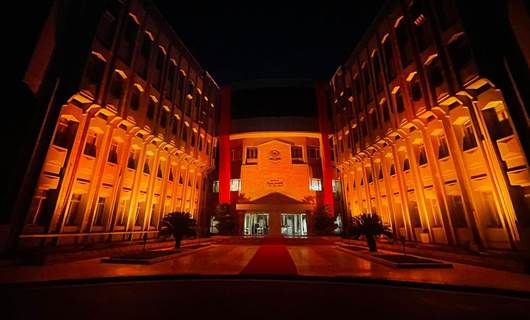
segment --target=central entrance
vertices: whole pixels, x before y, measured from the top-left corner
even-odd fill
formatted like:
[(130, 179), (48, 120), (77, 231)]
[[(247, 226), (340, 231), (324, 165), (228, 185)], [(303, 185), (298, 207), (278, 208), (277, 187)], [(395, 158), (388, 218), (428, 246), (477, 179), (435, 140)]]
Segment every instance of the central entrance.
[(269, 213), (246, 213), (244, 220), (244, 235), (250, 235), (254, 236), (261, 235), (267, 235), (269, 232)]
[(294, 236), (292, 237), (301, 236), (307, 236), (307, 223), (306, 214), (302, 214), (282, 213), (281, 216), (281, 234), (284, 236)]

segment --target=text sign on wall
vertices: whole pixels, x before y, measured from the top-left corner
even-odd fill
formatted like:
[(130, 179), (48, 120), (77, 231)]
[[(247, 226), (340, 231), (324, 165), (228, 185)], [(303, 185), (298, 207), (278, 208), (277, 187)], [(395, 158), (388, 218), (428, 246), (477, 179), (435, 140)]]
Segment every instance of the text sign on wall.
[(283, 187), (284, 183), (283, 184), (283, 180), (279, 179), (270, 179), (266, 182), (268, 187)]

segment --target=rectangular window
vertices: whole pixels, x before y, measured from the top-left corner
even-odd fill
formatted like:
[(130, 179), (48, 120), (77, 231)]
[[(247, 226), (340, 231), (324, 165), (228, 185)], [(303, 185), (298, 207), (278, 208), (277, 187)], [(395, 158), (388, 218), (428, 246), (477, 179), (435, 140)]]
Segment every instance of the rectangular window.
[(240, 191), (241, 189), (241, 180), (239, 179), (231, 179), (230, 182), (230, 191), (235, 192)]
[(143, 220), (144, 207), (143, 209), (144, 203), (142, 202), (138, 202), (137, 205), (135, 215), (135, 226), (142, 226)]
[(82, 194), (73, 193), (72, 198), (71, 198), (67, 214), (65, 220), (65, 225), (70, 226), (75, 225), (77, 224), (80, 217), (81, 212), (80, 211), (80, 205), (82, 198)]
[(419, 213), (417, 202), (413, 201), (410, 201), (409, 204), (409, 210), (411, 222), (413, 228), (421, 228), (421, 222), (420, 218)]
[(219, 191), (219, 180), (214, 180), (216, 181), (213, 181), (212, 191), (215, 193), (218, 193)]
[(128, 161), (127, 166), (130, 169), (136, 169), (138, 164), (139, 153), (140, 151), (136, 149), (131, 149), (129, 153)]
[(309, 189), (313, 191), (322, 191), (322, 186), (321, 179), (317, 178), (311, 178), (310, 182)]
[(405, 108), (403, 99), (400, 88), (394, 93), (394, 97), (396, 108), (398, 113), (402, 113), (405, 109)]
[(295, 163), (303, 163), (303, 156), (302, 147), (300, 146), (291, 146), (291, 154), (292, 162)]
[(122, 226), (125, 225), (127, 216), (126, 215), (126, 210), (127, 200), (123, 199), (124, 200), (120, 200), (117, 208), (116, 219), (116, 223), (118, 226)]
[(94, 220), (94, 225), (99, 226), (103, 226), (105, 222), (105, 217), (104, 213), (105, 207), (106, 198), (104, 197), (99, 197), (96, 206)]
[(249, 163), (257, 163), (258, 154), (258, 150), (257, 147), (247, 147), (246, 150), (246, 162)]
[(420, 166), (427, 164), (427, 159), (424, 145), (420, 145), (419, 148), (419, 157), (418, 161)]
[(108, 162), (115, 164), (119, 163), (118, 162), (118, 143), (115, 141), (113, 141), (111, 145), (108, 158)]
[(477, 147), (477, 144), (474, 133), (472, 124), (470, 121), (464, 125), (463, 132), (463, 151), (468, 150)]
[(333, 193), (338, 193), (340, 188), (340, 181), (338, 180), (332, 180), (332, 189)]
[(231, 149), (231, 157), (232, 161), (241, 161), (242, 151), (242, 149), (240, 148), (235, 148)]
[(449, 155), (449, 151), (445, 135), (441, 135), (438, 140), (439, 147), (438, 148), (438, 159), (442, 159), (448, 157)]
[(484, 215), (486, 219), (486, 223), (488, 228), (501, 228), (502, 224), (497, 209), (492, 192), (480, 192), (480, 195), (485, 214)]
[(92, 157), (96, 157), (96, 148), (97, 138), (97, 134), (93, 132), (90, 132), (87, 137), (85, 145), (84, 154)]
[(321, 148), (317, 147), (308, 146), (308, 151), (307, 149), (308, 154), (308, 158), (311, 159), (320, 159), (320, 149)]
[(462, 199), (460, 196), (456, 196), (448, 195), (449, 211), (451, 218), (453, 226), (457, 228), (466, 228), (467, 226), (467, 222), (465, 217), (465, 213), (463, 204)]

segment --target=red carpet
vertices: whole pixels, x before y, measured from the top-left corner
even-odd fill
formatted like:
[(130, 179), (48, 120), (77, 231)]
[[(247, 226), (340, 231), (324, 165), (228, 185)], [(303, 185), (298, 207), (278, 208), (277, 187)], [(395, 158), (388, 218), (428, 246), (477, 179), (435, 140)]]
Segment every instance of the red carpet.
[(246, 267), (241, 272), (241, 274), (267, 274), (296, 275), (297, 273), (296, 267), (281, 237), (274, 238), (270, 237), (266, 237), (257, 251)]

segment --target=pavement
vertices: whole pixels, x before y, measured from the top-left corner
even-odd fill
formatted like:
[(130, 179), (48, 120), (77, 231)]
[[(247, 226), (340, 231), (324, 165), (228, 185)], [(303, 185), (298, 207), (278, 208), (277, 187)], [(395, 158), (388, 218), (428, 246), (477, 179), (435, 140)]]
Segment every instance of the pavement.
[[(378, 279), (405, 282), (435, 284), (481, 288), (493, 288), (530, 293), (530, 275), (516, 272), (505, 271), (453, 262), (453, 269), (398, 269), (365, 259), (357, 254), (341, 250), (330, 241), (320, 241), (299, 239), (285, 240), (284, 245), (295, 267), (297, 276), (342, 277), (361, 279)], [(0, 266), (0, 284), (27, 283), (57, 280), (107, 278), (142, 276), (189, 275), (219, 276), (226, 275), (239, 276), (256, 254), (261, 245), (259, 240), (231, 239), (224, 242), (220, 242), (197, 252), (151, 265), (111, 264), (102, 263), (101, 258), (39, 266)]]

